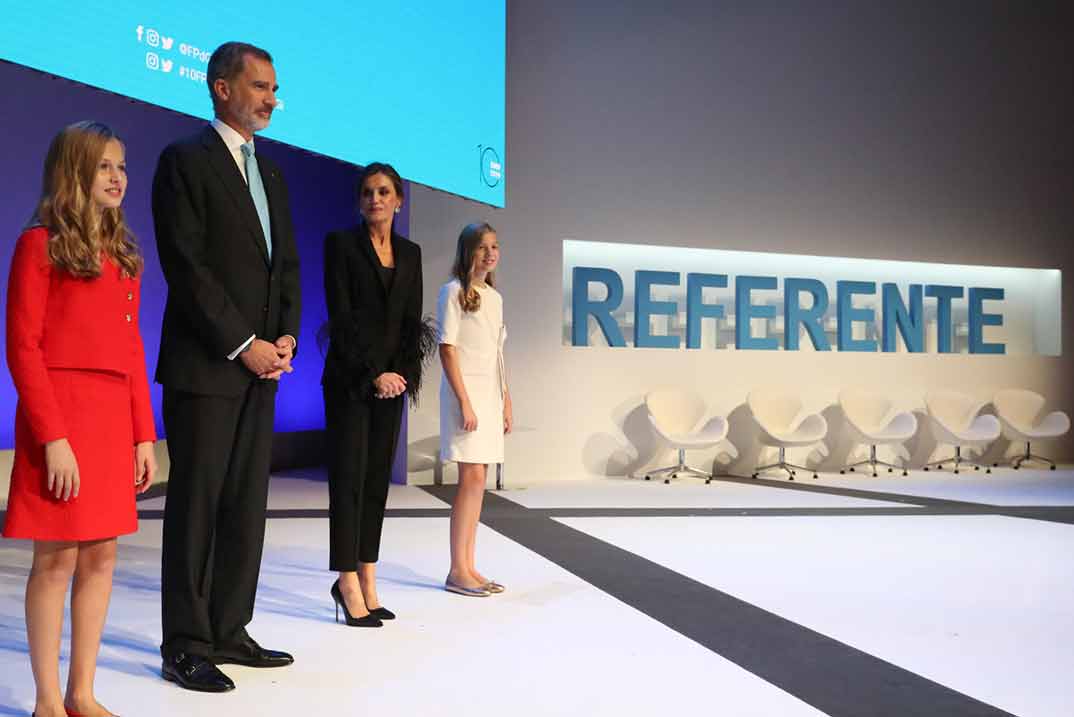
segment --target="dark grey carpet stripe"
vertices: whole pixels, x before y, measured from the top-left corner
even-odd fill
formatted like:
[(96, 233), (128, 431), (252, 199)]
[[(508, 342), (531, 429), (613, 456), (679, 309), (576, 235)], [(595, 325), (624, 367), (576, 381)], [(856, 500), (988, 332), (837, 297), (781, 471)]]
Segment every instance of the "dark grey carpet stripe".
[[(328, 509), (269, 509), (266, 514), (266, 519), (327, 519), (329, 515)], [(384, 512), (387, 518), (421, 518), (450, 517), (450, 509), (416, 509), (388, 509)], [(142, 520), (163, 520), (164, 511), (159, 509), (138, 510), (138, 517)]]
[[(1060, 506), (1017, 506), (1003, 507), (968, 504), (954, 507), (934, 507), (820, 508), (557, 508), (531, 509), (522, 514), (512, 510), (504, 511), (490, 505), (486, 509), (486, 515), (505, 513), (515, 520), (538, 520), (548, 518), (649, 517), (854, 517), (881, 516), (977, 516), (990, 515), (1074, 524), (1074, 507)], [(450, 508), (414, 508), (410, 509), (386, 509), (386, 518), (444, 518), (450, 516)], [(270, 509), (265, 516), (270, 519), (328, 519), (328, 509)], [(137, 516), (142, 520), (162, 520), (164, 512), (160, 509), (140, 509)], [(7, 512), (0, 511), (0, 527)]]
[[(713, 476), (714, 481), (756, 486), (762, 486), (794, 491), (838, 496), (915, 505), (938, 507), (974, 506), (979, 508), (984, 504), (946, 499), (887, 492), (862, 488), (849, 488), (819, 484), (808, 479), (800, 479), (795, 481), (766, 479), (762, 478), (754, 479), (731, 476)], [(862, 478), (863, 483), (870, 479)]]
[[(561, 518), (582, 517), (821, 517), (868, 516), (930, 516), (975, 515), (983, 514), (980, 509), (968, 507), (926, 507), (908, 506), (904, 507), (843, 507), (789, 508), (775, 507), (700, 508), (553, 508), (531, 509), (531, 513), (545, 517)], [(991, 514), (992, 510), (984, 513)]]
[(997, 506), (982, 504), (964, 504), (931, 506), (882, 507), (754, 508), (750, 507), (734, 508), (553, 508), (531, 509), (526, 516), (539, 517), (760, 517), (764, 516), (783, 517), (914, 516), (996, 516), (1020, 518), (1062, 523), (1074, 523), (1074, 507), (1062, 506)]
[[(1006, 506), (910, 495), (871, 490), (821, 485), (799, 481), (742, 478), (735, 476), (714, 476), (713, 480), (748, 485), (760, 485), (788, 490), (898, 503), (936, 508), (944, 508), (962, 512), (955, 512), (950, 514), (978, 515), (996, 515), (1063, 523), (1074, 523), (1074, 506)], [(952, 480), (959, 480), (959, 477), (952, 476)]]
[(1074, 524), (1074, 507), (1066, 506), (1003, 506), (998, 508), (993, 512), (997, 515), (1051, 522), (1070, 524)]
[[(329, 511), (325, 509), (268, 509), (266, 517), (270, 519), (312, 519), (316, 518), (325, 519), (329, 518)], [(416, 508), (412, 509), (386, 509), (385, 518), (423, 518), (450, 517), (450, 509), (446, 508), (440, 509), (427, 509)]]
[[(832, 717), (993, 717), (1010, 714), (830, 638), (551, 519), (519, 519), (530, 511), (497, 495), (487, 493), (482, 522), (589, 583)], [(438, 486), (425, 488), (440, 499), (450, 496), (452, 487)], [(719, 704), (719, 696), (714, 694), (714, 708)]]

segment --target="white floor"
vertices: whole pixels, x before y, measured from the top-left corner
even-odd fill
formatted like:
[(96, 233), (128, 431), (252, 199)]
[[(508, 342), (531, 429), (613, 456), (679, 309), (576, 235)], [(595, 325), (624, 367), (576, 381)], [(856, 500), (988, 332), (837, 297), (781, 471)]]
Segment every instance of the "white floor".
[[(226, 667), (239, 687), (226, 695), (201, 695), (184, 691), (158, 678), (160, 520), (143, 521), (138, 534), (122, 540), (114, 595), (98, 672), (98, 698), (121, 715), (445, 715), (475, 712), (520, 715), (633, 715), (695, 713), (789, 717), (822, 713), (588, 584), (527, 549), (482, 526), (479, 537), (479, 561), (486, 573), (508, 585), (508, 593), (488, 599), (466, 599), (439, 590), (447, 565), (447, 519), (440, 517), (388, 518), (383, 539), (381, 598), (401, 618), (379, 630), (350, 629), (334, 623), (327, 570), (327, 519), (269, 519), (257, 613), (249, 631), (266, 646), (293, 651), (297, 664), (277, 671)], [(1074, 649), (1074, 525), (992, 516), (797, 516), (793, 517), (639, 517), (560, 518), (580, 530), (959, 691), (1021, 716), (1074, 714)], [(605, 481), (547, 484), (502, 494), (523, 505), (542, 508), (703, 507), (878, 507), (889, 503), (731, 483)], [(1074, 505), (1074, 472), (1018, 472), (1007, 476), (915, 474), (908, 478), (828, 477), (809, 482), (994, 504)], [(22, 595), (30, 554), (27, 542), (0, 540), (0, 715), (27, 715), (34, 701), (22, 615)], [(324, 508), (328, 499), (325, 485), (306, 475), (273, 480), (271, 507)], [(418, 488), (392, 486), (389, 508), (446, 508), (445, 504)], [(161, 498), (140, 507), (161, 507)]]
[(871, 517), (780, 517), (734, 518), (703, 521), (687, 518), (569, 518), (562, 522), (821, 633), (980, 700), (1020, 715), (1074, 715), (1074, 684), (1068, 678), (1074, 663), (1074, 567), (1070, 557), (1074, 542), (1074, 526), (1004, 517), (875, 516)]

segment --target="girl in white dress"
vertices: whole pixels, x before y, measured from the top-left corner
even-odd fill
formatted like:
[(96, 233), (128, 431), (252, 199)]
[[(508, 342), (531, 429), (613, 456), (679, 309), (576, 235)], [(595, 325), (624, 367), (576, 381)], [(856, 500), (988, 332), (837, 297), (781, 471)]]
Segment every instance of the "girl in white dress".
[(512, 430), (512, 412), (502, 355), (506, 334), (503, 322), (502, 296), (494, 288), (494, 273), (500, 254), (496, 231), (485, 222), (466, 226), (459, 237), (451, 281), (441, 287), (438, 300), (439, 352), (443, 368), (440, 396), (440, 437), (441, 459), (458, 462), (458, 488), (451, 513), (450, 542), (451, 564), (445, 585), (446, 590), (468, 596), (484, 597), (504, 591), (503, 586), (483, 576), (475, 567), (475, 539), (486, 482), (487, 464), (503, 462), (504, 435)]

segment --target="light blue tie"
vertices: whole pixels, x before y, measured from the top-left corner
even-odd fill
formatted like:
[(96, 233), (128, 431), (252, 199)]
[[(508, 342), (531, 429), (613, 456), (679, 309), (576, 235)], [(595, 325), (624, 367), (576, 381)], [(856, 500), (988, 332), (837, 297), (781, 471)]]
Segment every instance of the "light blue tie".
[(253, 141), (241, 144), (241, 151), (245, 158), (245, 166), (248, 185), (264, 234), (267, 249), (270, 261), (272, 255), (271, 224), (267, 198), (257, 163)]

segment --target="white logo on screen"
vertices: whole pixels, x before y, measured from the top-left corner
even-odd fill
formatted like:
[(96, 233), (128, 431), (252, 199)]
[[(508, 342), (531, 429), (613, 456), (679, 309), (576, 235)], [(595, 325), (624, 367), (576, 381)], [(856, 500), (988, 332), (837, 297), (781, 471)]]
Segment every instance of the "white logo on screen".
[(160, 37), (158, 33), (155, 29), (150, 28), (146, 32), (146, 43), (153, 47), (158, 47), (160, 43)]
[(144, 28), (141, 24), (136, 27), (136, 34), (138, 42), (142, 42), (143, 38)]
[(277, 111), (283, 111), (285, 102), (281, 99), (277, 99), (276, 104), (274, 109)]
[(503, 164), (498, 154), (492, 146), (486, 147), (482, 145), (478, 145), (481, 161), (481, 169), (480, 173), (481, 179), (488, 187), (492, 188), (497, 186), (501, 182), (503, 174)]
[(164, 50), (171, 50), (174, 42), (174, 38), (161, 36), (161, 45)]
[(159, 70), (160, 66), (160, 58), (156, 53), (147, 51), (145, 61), (146, 67), (151, 70)]
[(170, 73), (172, 69), (173, 65), (173, 61), (169, 59), (163, 59), (161, 66), (162, 71), (166, 73)]

